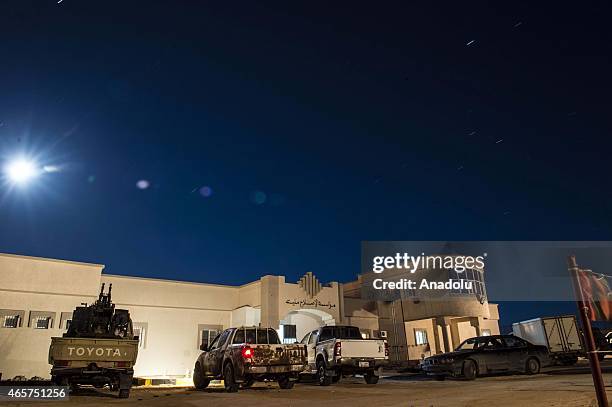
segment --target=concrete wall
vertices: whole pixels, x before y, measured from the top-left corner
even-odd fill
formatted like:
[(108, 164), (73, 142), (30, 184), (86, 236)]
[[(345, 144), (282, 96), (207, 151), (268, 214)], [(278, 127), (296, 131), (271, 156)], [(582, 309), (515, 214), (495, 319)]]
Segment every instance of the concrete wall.
[[(432, 319), (424, 319), (413, 321), (405, 322), (406, 339), (408, 352), (408, 360), (418, 360), (435, 354), (435, 327)], [(424, 345), (416, 345), (416, 337), (415, 330), (422, 329), (426, 331), (427, 335), (428, 344)]]
[(239, 287), (238, 294), (238, 306), (249, 306), (255, 308), (261, 308), (261, 281), (259, 280)]
[(488, 302), (481, 303), (473, 297), (464, 297), (458, 296), (450, 300), (425, 300), (416, 302), (412, 300), (403, 300), (404, 320), (413, 320), (422, 319), (434, 316), (478, 317), (491, 318), (490, 309)]
[(481, 322), (480, 329), (488, 329), (491, 331), (491, 335), (497, 335), (501, 334), (499, 327), (498, 321), (496, 320), (484, 320), (482, 321)]
[(246, 326), (259, 326), (261, 319), (261, 309), (255, 308), (248, 306), (243, 306), (231, 312), (231, 327)]
[(353, 298), (344, 298), (344, 322), (348, 325), (358, 326), (362, 331), (367, 331), (370, 335), (374, 335), (374, 331), (379, 331), (380, 327), (377, 306), (376, 302)]
[(335, 323), (339, 324), (343, 320), (343, 316), (341, 312), (342, 302), (339, 296), (341, 292), (341, 287), (336, 283), (332, 283), (328, 286), (323, 286), (319, 292), (314, 296), (310, 297), (305, 290), (297, 284), (289, 283), (285, 283), (285, 276), (274, 276), (268, 275), (261, 278), (261, 325), (277, 329), (281, 323), (290, 313), (301, 310), (312, 310), (329, 315), (324, 317), (327, 321), (331, 317)]

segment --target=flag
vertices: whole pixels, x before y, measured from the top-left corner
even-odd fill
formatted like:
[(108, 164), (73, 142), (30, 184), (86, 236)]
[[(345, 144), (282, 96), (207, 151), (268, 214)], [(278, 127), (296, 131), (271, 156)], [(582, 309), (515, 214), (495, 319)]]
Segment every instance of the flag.
[(589, 270), (579, 269), (577, 273), (584, 302), (587, 304), (590, 310), (589, 316), (592, 321), (612, 321), (612, 292), (606, 276), (599, 275)]

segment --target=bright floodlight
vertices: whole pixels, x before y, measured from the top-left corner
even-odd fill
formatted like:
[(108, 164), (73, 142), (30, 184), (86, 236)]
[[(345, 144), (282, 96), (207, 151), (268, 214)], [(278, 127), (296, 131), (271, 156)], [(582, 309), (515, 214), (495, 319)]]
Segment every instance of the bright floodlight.
[(10, 181), (14, 183), (21, 184), (25, 183), (29, 180), (37, 175), (36, 165), (32, 162), (24, 159), (19, 159), (9, 163), (6, 168), (6, 173)]

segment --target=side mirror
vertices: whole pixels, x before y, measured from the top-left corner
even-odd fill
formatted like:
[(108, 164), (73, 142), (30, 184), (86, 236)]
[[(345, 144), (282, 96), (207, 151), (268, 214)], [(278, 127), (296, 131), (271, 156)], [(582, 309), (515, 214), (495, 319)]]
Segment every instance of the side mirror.
[(208, 351), (208, 343), (204, 342), (202, 342), (200, 346), (200, 350), (203, 351)]

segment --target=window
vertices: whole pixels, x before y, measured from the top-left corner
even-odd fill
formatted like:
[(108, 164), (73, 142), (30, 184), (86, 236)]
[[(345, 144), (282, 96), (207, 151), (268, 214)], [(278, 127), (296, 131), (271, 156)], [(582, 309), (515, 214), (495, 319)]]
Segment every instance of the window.
[(197, 324), (197, 330), (196, 341), (195, 345), (199, 350), (202, 344), (207, 344), (209, 348), (215, 338), (219, 333), (223, 331), (223, 325), (203, 324)]
[(476, 349), (479, 347), (479, 343), (478, 338), (470, 338), (461, 343), (457, 349), (455, 350), (471, 350)]
[(254, 344), (280, 344), (280, 340), (277, 333), (274, 329), (266, 329), (250, 328), (245, 330), (245, 343)]
[(499, 338), (492, 338), (494, 337), (490, 338), (488, 342), (485, 346), (487, 348), (502, 348), (505, 346)]
[(305, 344), (309, 343), (308, 342), (309, 337), (310, 333), (307, 333), (303, 339), (302, 339), (300, 343)]
[(417, 345), (427, 345), (428, 343), (427, 331), (424, 329), (414, 329), (415, 339), (416, 346)]
[(201, 330), (201, 343), (209, 344), (209, 346), (212, 345), (213, 340), (218, 336), (219, 330), (215, 329), (205, 329)]
[(272, 329), (267, 329), (268, 335), (268, 341), (265, 343), (272, 344), (279, 344), (281, 343), (277, 333), (276, 330)]
[(245, 330), (243, 329), (238, 329), (235, 333), (232, 343), (235, 344), (240, 344), (245, 343)]
[(491, 330), (489, 329), (482, 329), (481, 332), (481, 336), (491, 336)]
[(30, 311), (30, 315), (28, 319), (29, 323), (28, 326), (34, 329), (49, 329), (54, 328), (53, 324), (57, 314), (55, 312), (47, 311), (36, 311), (32, 310), (34, 311)]
[(245, 332), (245, 343), (252, 344), (256, 344), (256, 334), (255, 329), (246, 329)]
[(49, 317), (37, 317), (35, 320), (33, 325), (35, 329), (49, 329), (50, 325), (51, 318)]
[(146, 349), (146, 341), (147, 339), (148, 323), (136, 322), (134, 323), (133, 324), (133, 333), (134, 337), (138, 337), (138, 341), (139, 341), (138, 345), (139, 349)]
[(309, 344), (313, 344), (316, 343), (318, 335), (318, 331), (314, 331), (310, 337), (309, 342)]
[(519, 338), (512, 336), (503, 337), (507, 347), (512, 348), (518, 348), (527, 346), (526, 342)]
[(67, 331), (69, 328), (72, 321), (72, 312), (61, 312), (60, 314), (59, 327), (58, 325), (59, 328)]
[(19, 315), (6, 315), (4, 316), (3, 327), (6, 328), (17, 328), (19, 325)]
[(211, 350), (222, 347), (225, 343), (227, 341), (228, 337), (231, 332), (231, 330), (225, 330), (224, 332), (217, 336), (210, 347), (210, 351)]
[(347, 326), (328, 326), (321, 329), (321, 334), (320, 341), (328, 340), (333, 338), (338, 339), (362, 339), (361, 333), (357, 327)]
[[(219, 339), (220, 339), (220, 335), (217, 335), (209, 345), (209, 350), (214, 349), (217, 347), (218, 347)], [(203, 343), (205, 343), (204, 341)]]
[(286, 324), (288, 325), (282, 325), (283, 333), (283, 342), (286, 343), (293, 343), (297, 341), (297, 329), (296, 325), (292, 325)]
[(268, 342), (267, 330), (263, 329), (258, 329), (257, 332), (257, 343), (260, 344), (267, 344)]

